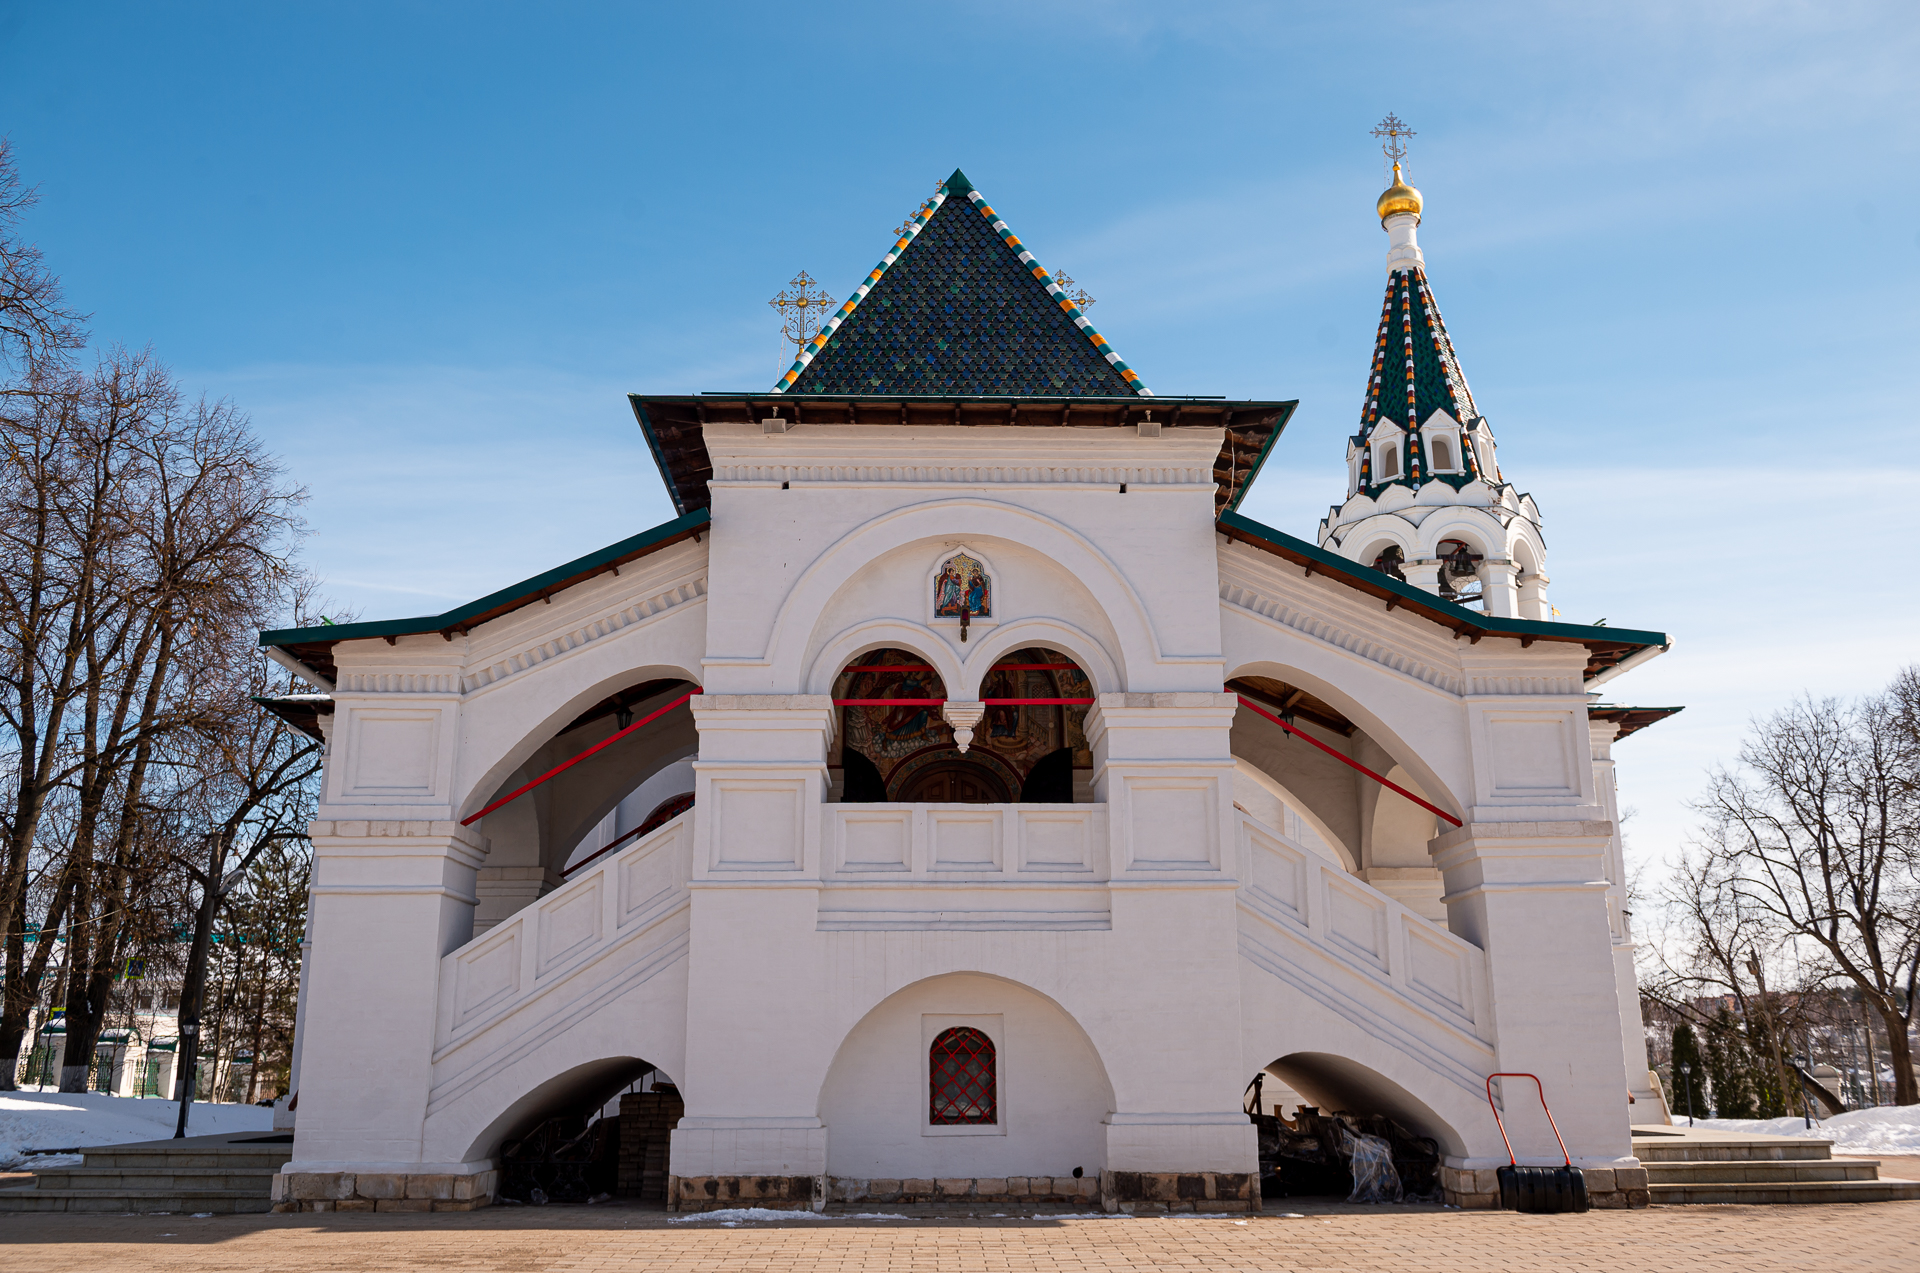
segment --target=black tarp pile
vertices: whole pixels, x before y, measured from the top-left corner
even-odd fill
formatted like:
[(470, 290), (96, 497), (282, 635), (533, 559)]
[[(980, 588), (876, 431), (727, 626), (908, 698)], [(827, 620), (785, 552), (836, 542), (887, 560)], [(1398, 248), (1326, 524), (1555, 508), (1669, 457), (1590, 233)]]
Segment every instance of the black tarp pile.
[(1440, 1153), (1435, 1140), (1414, 1135), (1385, 1115), (1323, 1114), (1316, 1107), (1300, 1106), (1293, 1121), (1256, 1113), (1249, 1115), (1257, 1128), (1262, 1199), (1314, 1196), (1338, 1196), (1361, 1202), (1410, 1201), (1439, 1201), (1442, 1197), (1439, 1179)]

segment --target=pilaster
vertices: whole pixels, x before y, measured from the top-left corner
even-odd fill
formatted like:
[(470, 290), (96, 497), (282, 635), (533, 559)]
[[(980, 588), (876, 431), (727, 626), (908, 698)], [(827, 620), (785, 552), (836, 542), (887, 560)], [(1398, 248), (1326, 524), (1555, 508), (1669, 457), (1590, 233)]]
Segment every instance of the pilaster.
[[(1609, 820), (1475, 821), (1435, 838), (1431, 846), (1445, 882), (1450, 929), (1486, 951), (1499, 1070), (1538, 1075), (1575, 1165), (1594, 1167), (1632, 1166), (1626, 1080), (1619, 1043), (1619, 1006), (1607, 919), (1605, 856), (1614, 828)], [(1508, 1084), (1502, 1098), (1515, 1151), (1525, 1163), (1558, 1158), (1547, 1122), (1534, 1110), (1531, 1084)], [(1499, 1164), (1475, 1161), (1455, 1165), (1478, 1167)]]
[(695, 763), (696, 802), (686, 1075), (679, 1078), (687, 1110), (671, 1136), (670, 1174), (681, 1181), (713, 1182), (717, 1194), (744, 1178), (825, 1179), (827, 1131), (818, 1114), (818, 1076), (826, 1071), (833, 1043), (814, 1027), (822, 1010), (824, 961), (817, 920), (821, 867), (820, 808), (828, 787), (826, 756), (836, 716), (828, 696), (703, 694), (691, 701), (700, 736), (700, 760)]
[(302, 1087), (293, 1159), (286, 1174), (349, 1171), (473, 1172), (490, 1165), (420, 1162), (441, 957), (469, 939), (476, 873), (485, 857), (485, 839), (450, 820), (323, 819), (313, 823), (312, 952), (301, 1049)]
[(1108, 1117), (1107, 1170), (1116, 1180), (1179, 1172), (1249, 1173), (1257, 1170), (1254, 1132), (1239, 1105), (1239, 989), (1234, 857), (1230, 851), (1233, 762), (1228, 738), (1238, 699), (1230, 693), (1102, 694), (1087, 715), (1086, 732), (1093, 753), (1095, 798), (1109, 804), (1114, 981), (1132, 988), (1123, 1034), (1154, 1060), (1134, 1069), (1154, 1076), (1151, 1086), (1116, 1084), (1116, 1110)]

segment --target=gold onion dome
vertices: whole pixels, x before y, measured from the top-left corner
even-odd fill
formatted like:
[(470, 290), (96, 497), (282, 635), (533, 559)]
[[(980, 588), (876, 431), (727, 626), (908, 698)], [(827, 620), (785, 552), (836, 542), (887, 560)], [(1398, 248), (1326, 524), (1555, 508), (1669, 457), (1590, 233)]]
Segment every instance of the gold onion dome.
[(1396, 161), (1393, 167), (1394, 182), (1377, 200), (1377, 211), (1384, 225), (1386, 218), (1397, 213), (1411, 213), (1418, 219), (1423, 207), (1422, 196), (1418, 190), (1403, 181), (1400, 166)]

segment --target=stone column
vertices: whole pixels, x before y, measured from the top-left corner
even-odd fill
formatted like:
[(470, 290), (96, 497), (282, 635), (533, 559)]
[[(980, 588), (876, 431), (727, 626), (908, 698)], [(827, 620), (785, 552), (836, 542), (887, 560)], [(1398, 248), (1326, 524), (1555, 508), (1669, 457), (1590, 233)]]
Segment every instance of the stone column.
[(828, 696), (709, 694), (691, 700), (700, 738), (693, 860), (686, 1073), (676, 1075), (687, 1109), (671, 1137), (668, 1207), (673, 1210), (734, 1206), (823, 1207), (828, 1133), (818, 1114), (819, 1085), (837, 1041), (815, 1028), (823, 1006), (824, 947), (816, 930), (821, 866), (821, 808), (828, 783), (826, 756), (836, 716)]
[(1618, 818), (1617, 781), (1610, 748), (1620, 728), (1611, 721), (1591, 720), (1590, 725), (1596, 793), (1613, 828), (1606, 851), (1608, 917), (1621, 1027), (1623, 1062), (1629, 1089), (1634, 1099), (1633, 1123), (1669, 1123), (1671, 1114), (1652, 1078), (1635, 965), (1636, 946), (1628, 902), (1623, 842)]
[(1436, 560), (1408, 561), (1402, 565), (1402, 572), (1407, 583), (1431, 593), (1438, 594), (1440, 565)]
[(1486, 615), (1496, 617), (1519, 617), (1519, 601), (1515, 584), (1516, 569), (1513, 562), (1488, 558), (1480, 563), (1477, 571), (1482, 587)]
[(282, 1171), (288, 1176), (369, 1172), (404, 1175), (484, 1172), (491, 1164), (421, 1162), (422, 1134), (429, 1088), (441, 957), (467, 940), (470, 931), (475, 873), (484, 858), (484, 841), (452, 820), (356, 820), (313, 822), (312, 951), (301, 1048), (302, 1084), (294, 1158)]
[[(1463, 827), (1446, 829), (1430, 846), (1443, 877), (1450, 929), (1486, 952), (1497, 1071), (1537, 1074), (1574, 1164), (1591, 1170), (1589, 1184), (1600, 1206), (1645, 1205), (1645, 1177), (1631, 1146), (1628, 1081), (1620, 1041), (1620, 1007), (1609, 915), (1609, 855), (1616, 829), (1597, 790), (1586, 707), (1573, 657), (1533, 659), (1524, 667), (1496, 649), (1469, 656), (1468, 726), (1473, 758), (1473, 799)], [(1559, 1162), (1559, 1152), (1530, 1081), (1505, 1079), (1497, 1088), (1515, 1152), (1523, 1163)], [(1448, 1187), (1462, 1205), (1490, 1205), (1491, 1171), (1506, 1160), (1490, 1118), (1483, 1124), (1459, 1129), (1468, 1142), (1468, 1153), (1449, 1162)], [(1564, 680), (1568, 693), (1513, 692), (1551, 678)]]
[(1521, 574), (1518, 579), (1519, 601), (1519, 617), (1532, 620), (1551, 621), (1552, 614), (1547, 595), (1548, 576), (1540, 571)]
[(1254, 1132), (1241, 1107), (1241, 1040), (1230, 731), (1238, 700), (1230, 693), (1101, 694), (1085, 724), (1094, 762), (1095, 799), (1109, 804), (1111, 896), (1114, 962), (1108, 974), (1131, 991), (1101, 1025), (1101, 1037), (1127, 1040), (1126, 1053), (1106, 1055), (1117, 1107), (1110, 1116), (1102, 1197), (1107, 1209), (1173, 1198), (1179, 1176), (1198, 1176), (1211, 1209), (1240, 1209), (1251, 1203), (1258, 1168)]

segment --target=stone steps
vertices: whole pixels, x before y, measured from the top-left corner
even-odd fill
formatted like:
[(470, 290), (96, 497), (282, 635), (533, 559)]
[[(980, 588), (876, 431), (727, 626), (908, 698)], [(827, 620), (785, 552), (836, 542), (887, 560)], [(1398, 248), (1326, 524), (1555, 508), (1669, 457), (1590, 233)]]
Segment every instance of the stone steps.
[(268, 1212), (272, 1204), (265, 1192), (218, 1189), (101, 1190), (81, 1189), (44, 1189), (32, 1186), (0, 1190), (0, 1212), (54, 1212), (135, 1214), (231, 1214)]
[(1880, 1202), (1920, 1200), (1920, 1182), (1892, 1180), (1839, 1180), (1806, 1182), (1661, 1184), (1650, 1185), (1651, 1202), (1671, 1205), (1742, 1204), (1803, 1204)]
[(36, 1171), (31, 1185), (0, 1190), (0, 1212), (181, 1213), (235, 1214), (270, 1211), (272, 1182), (280, 1167), (292, 1158), (291, 1139), (279, 1140), (259, 1132), (185, 1138), (83, 1149), (83, 1165), (50, 1167)]
[(1840, 1181), (1878, 1180), (1878, 1164), (1872, 1161), (1819, 1159), (1799, 1161), (1786, 1160), (1742, 1161), (1658, 1162), (1646, 1164), (1650, 1185), (1742, 1183), (1810, 1183)]
[(1807, 1138), (1736, 1134), (1678, 1127), (1634, 1128), (1633, 1150), (1648, 1172), (1650, 1201), (1666, 1205), (1795, 1204), (1851, 1203), (1920, 1200), (1920, 1181), (1880, 1179), (1878, 1162), (1870, 1159), (1833, 1159), (1831, 1142)]

